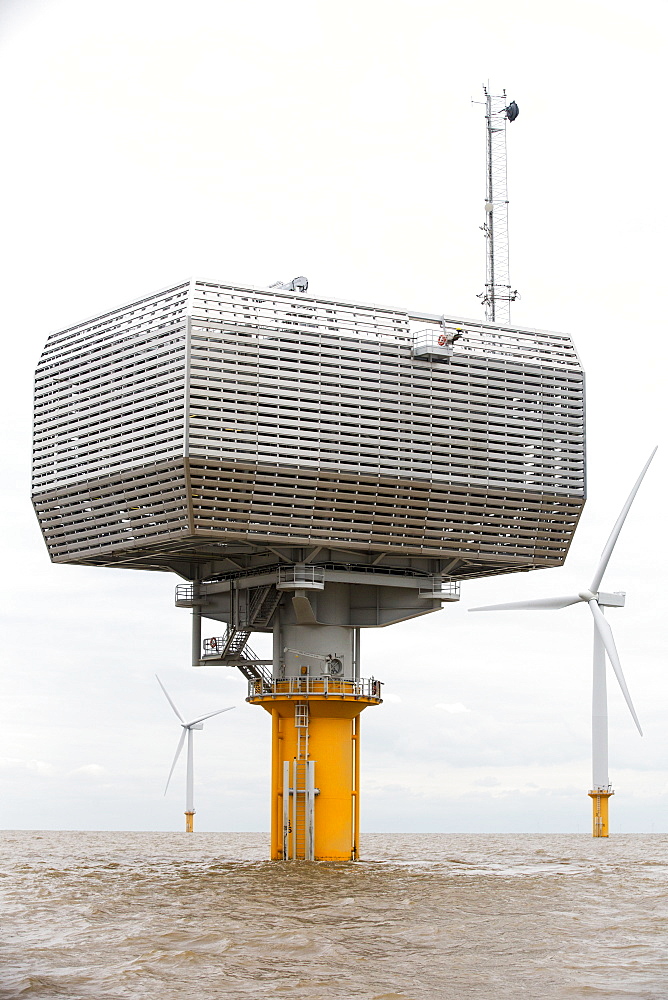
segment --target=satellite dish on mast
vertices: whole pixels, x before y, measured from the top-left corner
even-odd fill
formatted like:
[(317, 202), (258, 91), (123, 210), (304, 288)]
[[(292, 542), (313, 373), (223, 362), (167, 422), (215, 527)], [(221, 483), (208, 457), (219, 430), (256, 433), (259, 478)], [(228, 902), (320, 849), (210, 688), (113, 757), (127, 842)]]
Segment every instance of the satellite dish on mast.
[(270, 286), (272, 288), (277, 288), (281, 290), (296, 291), (300, 293), (305, 294), (308, 288), (308, 280), (305, 276), (300, 275), (287, 282), (283, 282), (279, 281)]
[(516, 102), (512, 101), (505, 109), (507, 119), (512, 122), (517, 118), (519, 114), (519, 110), (518, 106)]

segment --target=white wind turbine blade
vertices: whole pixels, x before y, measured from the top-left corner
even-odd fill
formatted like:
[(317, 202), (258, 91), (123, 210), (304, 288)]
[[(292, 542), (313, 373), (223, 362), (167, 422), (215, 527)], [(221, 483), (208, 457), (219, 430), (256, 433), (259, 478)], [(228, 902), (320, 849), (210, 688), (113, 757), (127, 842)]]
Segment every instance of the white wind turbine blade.
[(167, 781), (164, 794), (166, 795), (170, 781), (179, 757), (182, 751), (186, 735), (188, 730), (184, 727), (181, 734)]
[(167, 691), (157, 674), (156, 673), (156, 678), (166, 697), (173, 710), (177, 716), (181, 723), (185, 723), (185, 721), (178, 710)]
[(537, 599), (494, 605), (477, 607), (468, 609), (470, 611), (516, 610), (546, 610), (559, 609), (579, 603), (583, 600), (579, 595), (571, 595), (571, 596)]
[(229, 711), (235, 708), (237, 706), (229, 706), (231, 707), (224, 708), (208, 714), (204, 716), (192, 721), (187, 724), (188, 728), (195, 726), (195, 725), (215, 716)]
[(589, 589), (595, 595), (598, 591), (604, 574), (627, 515), (652, 460), (657, 450), (656, 446), (651, 454), (633, 488), (614, 526), (611, 534), (605, 546), (597, 569)]
[(643, 734), (625, 681), (611, 628), (596, 601), (591, 599), (588, 603), (594, 619), (595, 626), (601, 638), (625, 699), (641, 737)]

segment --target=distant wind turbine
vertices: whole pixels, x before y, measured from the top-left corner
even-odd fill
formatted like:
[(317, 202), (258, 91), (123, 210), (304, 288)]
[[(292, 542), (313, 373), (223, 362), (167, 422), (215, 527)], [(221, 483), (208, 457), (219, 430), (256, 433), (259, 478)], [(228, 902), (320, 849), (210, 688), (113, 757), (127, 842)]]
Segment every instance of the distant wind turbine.
[(180, 737), (165, 788), (165, 796), (172, 776), (187, 735), (187, 767), (186, 790), (186, 832), (193, 832), (194, 803), (193, 786), (193, 730), (203, 730), (203, 723), (208, 719), (231, 710), (236, 706), (224, 708), (208, 714), (186, 723), (160, 679), (156, 673), (156, 678), (169, 703), (180, 722), (183, 730)]
[(611, 628), (604, 616), (603, 607), (624, 607), (625, 593), (603, 593), (599, 588), (624, 522), (657, 449), (654, 448), (622, 509), (605, 546), (592, 581), (588, 589), (569, 596), (539, 599), (473, 608), (469, 611), (514, 610), (557, 610), (580, 603), (587, 603), (593, 617), (594, 631), (593, 661), (592, 740), (592, 789), (588, 794), (592, 798), (593, 812), (593, 837), (608, 837), (608, 800), (613, 793), (608, 774), (608, 723), (606, 677), (606, 654), (611, 663), (624, 697), (640, 735), (642, 731), (626, 684)]

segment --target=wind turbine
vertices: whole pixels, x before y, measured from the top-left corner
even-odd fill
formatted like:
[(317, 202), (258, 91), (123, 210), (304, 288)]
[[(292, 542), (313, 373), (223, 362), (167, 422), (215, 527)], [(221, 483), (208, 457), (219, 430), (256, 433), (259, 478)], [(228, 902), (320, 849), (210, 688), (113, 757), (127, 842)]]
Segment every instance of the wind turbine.
[(588, 793), (592, 799), (593, 813), (593, 837), (608, 837), (608, 800), (613, 793), (608, 774), (608, 723), (606, 677), (606, 654), (612, 666), (627, 704), (640, 735), (642, 731), (626, 684), (611, 628), (604, 616), (604, 607), (624, 607), (625, 593), (606, 593), (599, 590), (607, 566), (628, 513), (657, 449), (654, 448), (623, 507), (605, 546), (589, 588), (574, 595), (552, 598), (546, 598), (473, 608), (469, 611), (512, 610), (557, 610), (580, 603), (588, 604), (594, 623), (592, 722), (592, 789)]
[(231, 710), (234, 706), (221, 709), (186, 723), (160, 679), (156, 673), (156, 678), (174, 712), (180, 721), (183, 731), (180, 737), (165, 788), (165, 796), (177, 762), (182, 750), (187, 734), (187, 766), (186, 789), (186, 832), (193, 832), (193, 818), (195, 813), (193, 791), (193, 730), (203, 730), (203, 723), (208, 719)]

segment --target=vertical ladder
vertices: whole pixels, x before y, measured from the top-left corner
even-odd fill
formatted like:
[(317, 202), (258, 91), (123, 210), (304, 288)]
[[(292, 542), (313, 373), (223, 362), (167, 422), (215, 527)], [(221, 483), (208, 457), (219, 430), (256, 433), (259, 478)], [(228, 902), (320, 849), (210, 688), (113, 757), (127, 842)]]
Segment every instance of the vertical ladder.
[(307, 702), (295, 702), (295, 725), (297, 740), (297, 761), (304, 761), (308, 759), (308, 734), (309, 736), (308, 724), (309, 718)]
[(308, 759), (308, 702), (296, 702), (295, 707), (295, 725), (297, 741), (297, 754), (293, 761), (284, 761), (283, 769), (283, 859), (293, 859), (314, 860), (314, 811), (315, 793), (314, 772), (315, 762)]
[(306, 784), (307, 761), (296, 759), (293, 762), (293, 798), (292, 802), (293, 816), (293, 858), (312, 860), (306, 857)]

